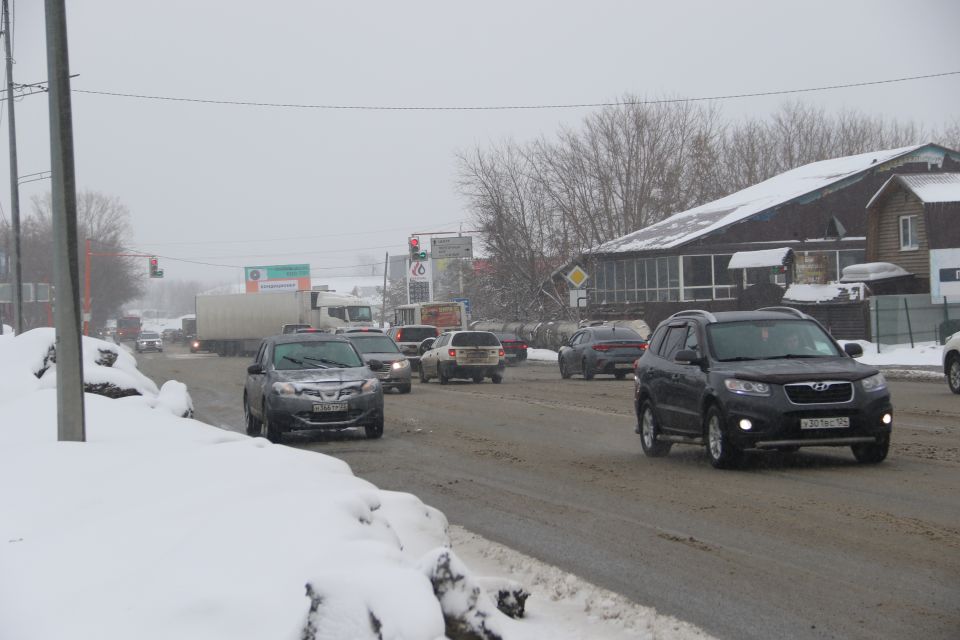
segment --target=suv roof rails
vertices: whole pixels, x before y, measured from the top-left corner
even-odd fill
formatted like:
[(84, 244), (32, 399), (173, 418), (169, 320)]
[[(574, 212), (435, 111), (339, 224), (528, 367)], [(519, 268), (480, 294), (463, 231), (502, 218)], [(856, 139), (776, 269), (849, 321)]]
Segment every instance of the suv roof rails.
[(716, 322), (717, 320), (716, 316), (709, 311), (698, 309), (690, 309), (677, 312), (671, 315), (668, 319), (687, 317), (705, 317), (711, 322)]
[(787, 306), (772, 306), (770, 307), (764, 307), (756, 310), (759, 311), (772, 311), (777, 312), (788, 313), (807, 320), (809, 316), (801, 311), (795, 308)]

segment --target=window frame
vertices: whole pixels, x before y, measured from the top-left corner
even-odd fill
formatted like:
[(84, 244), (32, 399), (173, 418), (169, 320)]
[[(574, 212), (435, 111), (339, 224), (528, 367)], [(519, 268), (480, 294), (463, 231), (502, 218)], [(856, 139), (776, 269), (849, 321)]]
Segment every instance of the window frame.
[[(916, 214), (909, 214), (907, 215), (902, 215), (898, 217), (899, 238), (900, 251), (915, 251), (919, 250), (918, 226), (918, 220), (919, 216)], [(905, 234), (904, 223), (908, 223), (908, 227), (906, 231), (906, 236), (910, 236), (905, 239)]]

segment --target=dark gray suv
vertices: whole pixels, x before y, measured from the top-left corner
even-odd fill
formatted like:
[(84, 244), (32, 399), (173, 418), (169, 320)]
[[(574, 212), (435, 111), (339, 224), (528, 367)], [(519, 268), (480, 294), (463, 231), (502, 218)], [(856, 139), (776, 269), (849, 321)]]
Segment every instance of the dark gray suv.
[(893, 418), (890, 396), (883, 376), (878, 370), (853, 360), (863, 352), (855, 343), (842, 348), (815, 319), (792, 308), (778, 307), (742, 312), (710, 312), (693, 310), (676, 313), (658, 326), (636, 368), (634, 401), (642, 447), (647, 456), (665, 456), (674, 443), (704, 445), (714, 468), (737, 467), (746, 449), (793, 451), (805, 446), (849, 446), (860, 463), (879, 463), (887, 457)]

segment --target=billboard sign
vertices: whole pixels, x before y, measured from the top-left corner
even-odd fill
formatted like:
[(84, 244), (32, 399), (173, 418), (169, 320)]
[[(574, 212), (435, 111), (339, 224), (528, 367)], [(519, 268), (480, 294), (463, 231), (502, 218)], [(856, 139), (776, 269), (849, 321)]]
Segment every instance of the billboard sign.
[(245, 281), (247, 293), (307, 290), (311, 289), (310, 264), (292, 264), (290, 265), (278, 265), (245, 267)]
[(960, 249), (939, 249), (929, 251), (930, 269), (930, 289), (932, 302), (938, 304), (943, 302), (944, 298), (953, 301), (960, 299)]

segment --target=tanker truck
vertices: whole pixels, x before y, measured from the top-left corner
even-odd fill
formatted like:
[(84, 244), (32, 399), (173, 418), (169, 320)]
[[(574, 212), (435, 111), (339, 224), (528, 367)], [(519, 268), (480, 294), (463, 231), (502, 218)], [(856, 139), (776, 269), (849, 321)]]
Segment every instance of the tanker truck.
[(211, 351), (223, 356), (255, 354), (263, 338), (281, 333), (284, 324), (304, 324), (318, 330), (334, 332), (337, 327), (354, 326), (373, 327), (371, 306), (358, 297), (329, 291), (302, 290), (285, 292), (200, 295), (196, 297), (196, 337), (190, 351)]

